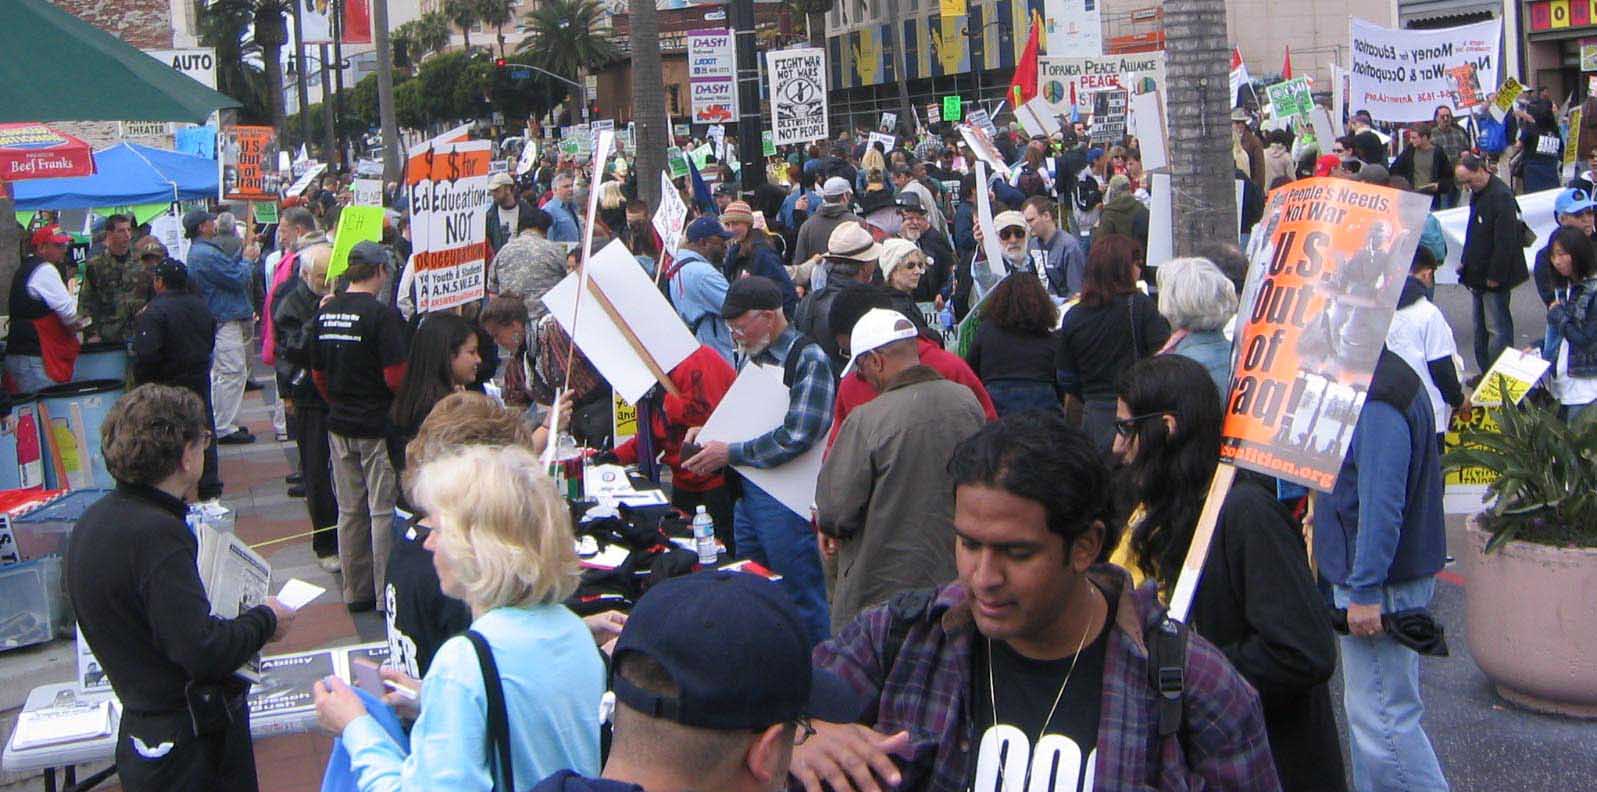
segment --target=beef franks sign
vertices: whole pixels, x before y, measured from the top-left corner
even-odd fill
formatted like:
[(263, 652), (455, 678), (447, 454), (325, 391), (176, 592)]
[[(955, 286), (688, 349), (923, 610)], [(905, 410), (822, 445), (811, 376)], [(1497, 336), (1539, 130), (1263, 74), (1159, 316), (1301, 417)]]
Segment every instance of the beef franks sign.
[(816, 47), (767, 52), (767, 70), (770, 76), (770, 93), (773, 118), (772, 128), (774, 145), (782, 145), (810, 142), (828, 137), (824, 52)]

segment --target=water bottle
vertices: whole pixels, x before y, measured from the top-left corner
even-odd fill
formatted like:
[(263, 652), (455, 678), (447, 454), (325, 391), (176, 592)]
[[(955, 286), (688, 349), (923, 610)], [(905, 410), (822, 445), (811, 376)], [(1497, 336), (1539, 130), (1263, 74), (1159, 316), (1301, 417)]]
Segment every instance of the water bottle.
[(714, 566), (718, 561), (718, 552), (715, 541), (713, 520), (707, 513), (704, 505), (698, 505), (692, 524), (693, 538), (698, 557), (699, 565), (706, 568)]

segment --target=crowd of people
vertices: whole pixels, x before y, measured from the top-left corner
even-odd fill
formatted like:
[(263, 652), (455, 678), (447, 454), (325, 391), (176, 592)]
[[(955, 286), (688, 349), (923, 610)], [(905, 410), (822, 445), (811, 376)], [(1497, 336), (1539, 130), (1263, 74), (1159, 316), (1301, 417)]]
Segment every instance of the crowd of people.
[[(1011, 789), (1135, 789), (1338, 790), (1348, 788), (1328, 680), (1341, 667), (1353, 789), (1448, 788), (1420, 721), (1419, 655), (1387, 634), (1382, 619), (1427, 605), (1446, 555), (1437, 435), (1467, 398), (1449, 327), (1430, 297), (1447, 247), (1427, 228), (1334, 489), (1313, 499), (1246, 472), (1226, 497), (1187, 629), (1162, 619), (1216, 467), (1247, 248), (1268, 191), (1301, 178), (1333, 176), (1432, 195), (1435, 208), (1470, 202), (1460, 277), (1475, 299), (1475, 365), (1483, 371), (1513, 339), (1507, 294), (1528, 278), (1514, 192), (1498, 174), (1507, 166), (1527, 191), (1548, 186), (1534, 136), (1558, 133), (1539, 98), (1511, 117), (1519, 142), (1491, 152), (1486, 131), (1457, 127), (1448, 108), (1407, 129), (1400, 154), (1363, 113), (1320, 152), (1282, 128), (1262, 134), (1246, 107), (1234, 112), (1234, 169), (1245, 187), (1242, 226), (1193, 257), (1148, 261), (1149, 188), (1136, 139), (1099, 140), (1085, 124), (1042, 138), (1003, 128), (993, 139), (1009, 175), (976, 184), (975, 155), (956, 132), (869, 146), (863, 130), (781, 153), (768, 164), (783, 178), (744, 192), (724, 162), (677, 182), (690, 213), (677, 251), (663, 250), (624, 154), (598, 171), (550, 153), (522, 172), (491, 177), (484, 298), (452, 311), (418, 313), (405, 194), (390, 184), (382, 241), (356, 243), (332, 278), (333, 238), (350, 184), (337, 174), (284, 201), (279, 222), (252, 236), (231, 214), (185, 213), (186, 261), (115, 214), (79, 277), (57, 226), (33, 230), (12, 294), (6, 369), (19, 391), (49, 387), (84, 339), (129, 345), (136, 384), (105, 422), (105, 460), (119, 487), (80, 522), (68, 576), (81, 627), (125, 705), (117, 759), (126, 789), (254, 788), (238, 662), (291, 629), (292, 612), (273, 600), (233, 620), (212, 619), (192, 564), (182, 500), (222, 495), (215, 444), (255, 442), (238, 420), (257, 330), (278, 440), (288, 442), (320, 564), (338, 574), (348, 610), (385, 612), (392, 655), (381, 702), (333, 678), (315, 687), (318, 722), (338, 738), (354, 789), (779, 789)], [(597, 462), (663, 466), (671, 504), (690, 514), (703, 505), (729, 557), (754, 559), (778, 576), (702, 572), (654, 584), (629, 612), (576, 616), (567, 606), (579, 574), (570, 509), (537, 459), (550, 443), (595, 449)], [(640, 439), (612, 438), (612, 389), (541, 299), (582, 262), (586, 235), (627, 246), (700, 346), (640, 406)], [(1597, 257), (1590, 183), (1559, 196), (1559, 229), (1538, 257), (1534, 283), (1546, 304), (1554, 390), (1572, 418), (1597, 396)], [(790, 397), (780, 426), (742, 443), (700, 439), (699, 430), (749, 363), (778, 367)], [(733, 468), (777, 469), (818, 447), (825, 453), (811, 513), (801, 514)], [(601, 762), (600, 698), (615, 692), (614, 735)], [(110, 536), (138, 552), (107, 557)]]

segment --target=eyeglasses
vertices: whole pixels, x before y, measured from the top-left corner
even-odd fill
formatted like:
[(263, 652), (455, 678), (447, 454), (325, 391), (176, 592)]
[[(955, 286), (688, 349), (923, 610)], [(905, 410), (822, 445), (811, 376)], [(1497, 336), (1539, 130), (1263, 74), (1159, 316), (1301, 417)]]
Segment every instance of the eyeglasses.
[(1121, 437), (1129, 439), (1135, 434), (1140, 423), (1155, 418), (1161, 418), (1170, 413), (1167, 411), (1159, 411), (1114, 421), (1114, 429)]
[(1022, 239), (1026, 237), (1027, 232), (1023, 229), (1011, 227), (1000, 231), (998, 236), (1002, 239)]

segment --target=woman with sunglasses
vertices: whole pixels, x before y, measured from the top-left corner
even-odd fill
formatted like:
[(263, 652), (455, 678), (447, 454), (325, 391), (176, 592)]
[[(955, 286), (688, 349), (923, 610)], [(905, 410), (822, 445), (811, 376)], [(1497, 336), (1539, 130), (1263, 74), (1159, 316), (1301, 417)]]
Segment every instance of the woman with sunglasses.
[(893, 308), (908, 317), (923, 334), (929, 329), (923, 315), (913, 295), (927, 270), (927, 258), (913, 242), (898, 238), (890, 238), (882, 242), (882, 256), (877, 260), (882, 282), (893, 298)]
[[(1189, 618), (1191, 627), (1224, 652), (1233, 665), (1258, 691), (1282, 790), (1345, 790), (1340, 748), (1327, 684), (1335, 665), (1335, 648), (1325, 607), (1316, 590), (1298, 524), (1270, 492), (1250, 477), (1240, 475), (1225, 498)], [(1183, 566), (1218, 458), (1223, 411), (1220, 398), (1202, 364), (1180, 355), (1161, 355), (1136, 363), (1120, 378), (1117, 391), (1114, 452), (1122, 466), (1121, 499), (1132, 506), (1124, 533), (1110, 560), (1128, 570), (1137, 586), (1149, 582), (1166, 602)]]

